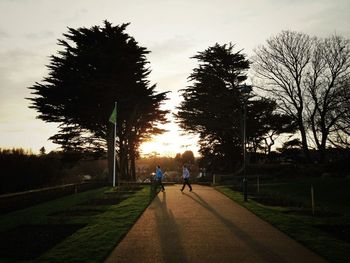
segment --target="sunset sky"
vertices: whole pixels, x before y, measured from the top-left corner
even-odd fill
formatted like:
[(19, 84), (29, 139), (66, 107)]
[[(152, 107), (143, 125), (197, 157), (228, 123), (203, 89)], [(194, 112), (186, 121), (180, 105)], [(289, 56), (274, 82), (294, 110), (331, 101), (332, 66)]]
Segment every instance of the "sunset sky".
[[(171, 91), (170, 98), (165, 107), (173, 110), (181, 99), (178, 91), (188, 85), (187, 78), (197, 63), (190, 57), (216, 43), (222, 44), (230, 42), (236, 44), (236, 51), (243, 49), (245, 53), (251, 56), (255, 47), (264, 43), (266, 39), (285, 29), (294, 30), (321, 37), (326, 37), (335, 33), (350, 38), (350, 0), (299, 0), (295, 1), (281, 0), (189, 0), (152, 0), (124, 1), (118, 0), (62, 0), (58, 1), (36, 0), (0, 0), (0, 148), (21, 147), (37, 152), (43, 146), (49, 151), (58, 147), (46, 140), (57, 132), (57, 124), (44, 122), (35, 118), (38, 113), (28, 108), (29, 102), (25, 98), (30, 96), (29, 86), (41, 81), (48, 72), (45, 66), (49, 63), (49, 56), (57, 52), (57, 40), (67, 31), (67, 27), (90, 27), (94, 25), (102, 25), (103, 20), (107, 20), (116, 25), (127, 22), (131, 23), (126, 31), (142, 45), (152, 52), (148, 57), (152, 71), (150, 78), (151, 83), (156, 83), (158, 91)], [(170, 155), (187, 150), (197, 152), (196, 137), (183, 135), (175, 123), (171, 122), (165, 127), (169, 132), (142, 146), (143, 153), (156, 151), (164, 155)]]

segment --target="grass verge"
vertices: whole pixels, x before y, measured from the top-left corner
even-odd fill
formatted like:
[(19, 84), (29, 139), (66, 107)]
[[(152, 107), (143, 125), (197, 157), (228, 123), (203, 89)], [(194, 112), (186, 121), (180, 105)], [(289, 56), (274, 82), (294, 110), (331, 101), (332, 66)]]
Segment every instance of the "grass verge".
[(150, 192), (149, 187), (144, 187), (132, 196), (118, 204), (110, 206), (107, 211), (97, 216), (85, 227), (79, 230), (52, 249), (47, 252), (36, 260), (35, 262), (63, 262), (67, 263), (74, 262), (103, 262), (116, 245), (127, 232), (143, 212), (150, 202)]
[(20, 225), (37, 224), (48, 224), (52, 223), (49, 215), (51, 214), (69, 209), (79, 204), (89, 200), (94, 197), (102, 194), (109, 188), (107, 187), (97, 189), (88, 191), (77, 194), (64, 197), (51, 201), (34, 206), (24, 209), (13, 212), (0, 216), (0, 232), (2, 232)]
[[(338, 239), (320, 230), (317, 226), (322, 225), (331, 219), (325, 218), (315, 218), (308, 216), (301, 216), (285, 213), (286, 208), (280, 207), (273, 207), (262, 205), (252, 200), (244, 203), (242, 194), (234, 191), (228, 187), (218, 186), (216, 189), (255, 214), (264, 220), (270, 223), (291, 237), (325, 258), (330, 262), (338, 263), (349, 262), (350, 254), (350, 243)], [(337, 221), (344, 221), (349, 218), (345, 217)]]

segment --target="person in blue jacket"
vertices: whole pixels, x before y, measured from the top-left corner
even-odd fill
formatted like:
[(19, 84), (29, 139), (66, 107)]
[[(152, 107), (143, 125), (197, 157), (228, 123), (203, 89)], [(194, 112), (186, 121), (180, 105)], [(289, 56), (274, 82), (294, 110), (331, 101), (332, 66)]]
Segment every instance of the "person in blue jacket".
[(160, 168), (160, 166), (159, 164), (156, 168), (156, 173), (155, 175), (156, 183), (160, 185), (161, 187), (161, 191), (164, 192), (165, 190), (163, 183), (162, 185), (163, 174)]
[(188, 168), (186, 166), (185, 164), (183, 167), (183, 185), (181, 191), (182, 192), (187, 184), (190, 189), (190, 191), (192, 191), (192, 187), (189, 181), (190, 177)]

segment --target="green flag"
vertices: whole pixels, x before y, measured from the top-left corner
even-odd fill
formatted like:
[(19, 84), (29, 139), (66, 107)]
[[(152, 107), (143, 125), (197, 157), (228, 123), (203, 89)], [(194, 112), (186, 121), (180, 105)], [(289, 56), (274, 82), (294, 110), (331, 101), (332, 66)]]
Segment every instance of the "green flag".
[(114, 124), (116, 124), (117, 120), (117, 111), (116, 106), (115, 106), (111, 115), (110, 116), (109, 121)]

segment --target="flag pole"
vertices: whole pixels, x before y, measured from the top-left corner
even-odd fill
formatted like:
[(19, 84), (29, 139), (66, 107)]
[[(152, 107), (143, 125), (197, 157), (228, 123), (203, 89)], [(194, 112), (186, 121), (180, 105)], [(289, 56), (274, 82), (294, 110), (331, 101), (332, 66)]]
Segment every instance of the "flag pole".
[[(113, 153), (113, 187), (117, 186), (116, 185), (116, 173), (115, 175), (116, 171), (116, 133), (117, 123), (115, 119), (114, 126), (114, 136)], [(117, 112), (117, 102), (115, 102), (115, 109)]]

